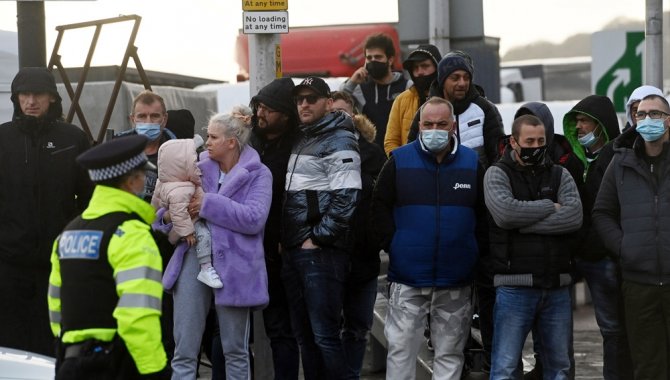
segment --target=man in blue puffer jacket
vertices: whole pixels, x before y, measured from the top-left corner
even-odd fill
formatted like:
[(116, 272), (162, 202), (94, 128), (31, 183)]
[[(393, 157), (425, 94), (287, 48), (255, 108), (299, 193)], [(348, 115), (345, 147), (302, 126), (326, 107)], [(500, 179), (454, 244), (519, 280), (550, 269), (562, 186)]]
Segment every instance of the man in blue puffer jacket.
[(387, 378), (413, 378), (416, 370), (416, 358), (421, 342), (427, 313), (431, 319), (431, 337), (435, 351), (433, 377), (441, 379), (460, 379), (464, 362), (463, 350), (469, 335), (472, 312), (472, 283), (479, 250), (477, 236), (485, 236), (478, 227), (485, 226), (485, 211), (482, 187), (483, 172), (476, 152), (460, 144), (455, 135), (455, 120), (452, 105), (446, 99), (435, 97), (428, 100), (420, 109), (420, 134), (417, 140), (393, 151), (379, 176), (373, 195), (372, 216), (380, 246), (389, 252), (390, 264), (388, 274), (390, 284), (388, 312), (386, 318), (385, 336), (388, 342)]

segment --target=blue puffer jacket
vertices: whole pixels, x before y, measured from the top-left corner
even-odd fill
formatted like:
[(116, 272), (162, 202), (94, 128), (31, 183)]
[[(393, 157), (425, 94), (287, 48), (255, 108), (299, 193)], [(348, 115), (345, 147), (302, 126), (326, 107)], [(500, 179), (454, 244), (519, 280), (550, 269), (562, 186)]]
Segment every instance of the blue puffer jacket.
[(388, 273), (389, 280), (415, 287), (455, 287), (468, 285), (472, 281), (474, 268), (478, 255), (478, 246), (476, 236), (477, 219), (483, 206), (483, 200), (477, 152), (460, 145), (439, 163), (434, 156), (422, 149), (420, 141), (416, 141), (396, 149), (382, 171), (374, 194), (373, 211), (377, 219), (386, 218), (380, 213), (385, 209), (392, 212), (394, 230), (390, 244), (390, 265)]
[(351, 117), (340, 111), (328, 114), (314, 124), (300, 126), (302, 136), (292, 150), (288, 165), (286, 181), (286, 194), (282, 216), (282, 246), (287, 249), (298, 247), (309, 238), (318, 246), (328, 246), (349, 250), (351, 242), (350, 222), (356, 206), (361, 188), (360, 158), (358, 144)]

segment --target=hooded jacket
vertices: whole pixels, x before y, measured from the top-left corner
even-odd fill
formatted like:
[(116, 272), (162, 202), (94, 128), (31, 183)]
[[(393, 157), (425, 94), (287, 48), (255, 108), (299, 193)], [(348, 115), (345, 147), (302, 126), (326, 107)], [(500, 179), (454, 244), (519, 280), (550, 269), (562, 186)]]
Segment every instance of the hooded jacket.
[[(69, 221), (85, 209), (93, 191), (93, 186), (86, 171), (75, 162), (75, 158), (89, 148), (90, 144), (86, 134), (79, 128), (62, 120), (62, 106), (53, 77), (46, 68), (22, 68), (12, 83), (12, 99), (14, 110), (12, 121), (0, 125), (0, 212), (3, 216), (0, 220), (0, 265), (12, 264), (44, 270), (49, 269), (49, 258), (53, 241)], [(47, 92), (53, 95), (55, 100), (44, 117), (40, 118), (25, 115), (21, 110), (18, 97), (21, 91)]]
[[(459, 101), (452, 102), (456, 119), (456, 133), (461, 144), (478, 152), (481, 164), (486, 168), (498, 159), (498, 144), (505, 135), (501, 116), (495, 105), (479, 94), (475, 85), (471, 83), (465, 98)], [(419, 135), (419, 112), (416, 112), (408, 136), (408, 142), (414, 141)], [(436, 96), (444, 98), (442, 88), (436, 80), (431, 86), (429, 96)]]
[(611, 254), (619, 263), (624, 280), (649, 285), (667, 285), (670, 281), (670, 195), (670, 149), (668, 142), (664, 143), (659, 162), (660, 166), (659, 182), (657, 182), (644, 158), (644, 140), (632, 129), (624, 133), (625, 139), (617, 139), (614, 144), (614, 157), (603, 177), (601, 186), (593, 208), (593, 223)]
[(360, 154), (352, 120), (345, 112), (338, 111), (329, 113), (313, 124), (299, 126), (302, 136), (292, 150), (286, 175), (286, 193), (282, 216), (282, 246), (286, 249), (300, 247), (303, 242), (309, 238), (318, 246), (328, 246), (348, 250), (351, 244), (350, 223), (361, 191)]
[(192, 220), (188, 212), (188, 204), (196, 192), (202, 195), (202, 190), (200, 177), (201, 173), (197, 165), (196, 144), (193, 139), (178, 139), (166, 141), (158, 150), (158, 178), (151, 202), (155, 209), (163, 208), (167, 209), (174, 227), (167, 236), (171, 244), (176, 244), (180, 238), (193, 234), (195, 230)]
[[(608, 254), (601, 237), (593, 225), (591, 218), (591, 212), (602, 181), (603, 176), (614, 154), (612, 141), (620, 135), (618, 120), (614, 107), (609, 98), (597, 95), (590, 95), (579, 102), (564, 116), (563, 123), (565, 136), (572, 146), (574, 155), (582, 164), (583, 169), (582, 182), (578, 184), (582, 201), (584, 220), (580, 233), (581, 238), (576, 255), (584, 260), (595, 261), (605, 258)], [(594, 155), (588, 156), (585, 150), (578, 140), (576, 126), (576, 118), (577, 114), (584, 114), (596, 120), (606, 144)]]
[(382, 148), (384, 145), (384, 140), (390, 112), (395, 99), (404, 91), (407, 89), (408, 81), (400, 72), (392, 72), (392, 79), (390, 83), (382, 85), (378, 84), (370, 77), (365, 83), (357, 84), (347, 81), (342, 84), (341, 90), (350, 93), (355, 101), (358, 109), (371, 120), (378, 130), (378, 134), (374, 142)]

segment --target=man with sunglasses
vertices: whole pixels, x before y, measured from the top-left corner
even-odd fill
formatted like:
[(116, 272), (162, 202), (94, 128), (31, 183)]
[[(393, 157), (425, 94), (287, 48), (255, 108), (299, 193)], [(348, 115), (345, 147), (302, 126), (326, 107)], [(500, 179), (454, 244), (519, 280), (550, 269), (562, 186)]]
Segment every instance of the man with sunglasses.
[(578, 182), (583, 209), (584, 220), (579, 235), (574, 254), (576, 263), (577, 273), (584, 278), (589, 288), (596, 318), (603, 340), (603, 379), (608, 380), (632, 378), (630, 358), (621, 309), (621, 294), (617, 263), (610, 258), (604, 242), (604, 238), (598, 234), (592, 222), (591, 213), (604, 174), (614, 154), (613, 141), (620, 135), (618, 118), (612, 101), (608, 97), (591, 94), (576, 104), (563, 118), (563, 131), (572, 148), (573, 161), (580, 162), (583, 173)]
[(635, 138), (631, 145), (617, 139), (614, 144), (614, 157), (605, 173), (593, 209), (593, 222), (605, 245), (615, 259), (621, 264), (623, 304), (626, 320), (626, 327), (634, 369), (635, 379), (665, 379), (669, 377), (667, 359), (670, 352), (668, 341), (670, 334), (670, 253), (670, 225), (667, 221), (670, 217), (670, 158), (668, 150), (670, 118), (670, 106), (664, 97), (657, 95), (648, 95), (642, 99), (635, 115), (637, 122)]
[(300, 122), (300, 137), (293, 149), (288, 163), (282, 219), (282, 276), (289, 300), (291, 315), (297, 340), (301, 348), (303, 368), (306, 379), (341, 379), (346, 377), (346, 360), (340, 335), (343, 289), (350, 261), (347, 253), (351, 248), (351, 222), (362, 186), (359, 149), (351, 117), (342, 111), (330, 112), (333, 102), (329, 87), (322, 78), (308, 77), (292, 90)]

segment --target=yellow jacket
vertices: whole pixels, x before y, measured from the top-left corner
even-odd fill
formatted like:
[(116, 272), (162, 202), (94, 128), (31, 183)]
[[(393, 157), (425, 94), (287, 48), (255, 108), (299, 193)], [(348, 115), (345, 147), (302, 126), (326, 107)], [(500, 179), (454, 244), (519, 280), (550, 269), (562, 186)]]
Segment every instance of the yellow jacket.
[(419, 94), (414, 85), (400, 94), (394, 101), (390, 112), (384, 140), (384, 150), (388, 156), (392, 150), (407, 144), (409, 131), (416, 112), (419, 110)]
[[(107, 256), (114, 275), (119, 302), (112, 313), (117, 323), (117, 329), (101, 328), (67, 331), (60, 337), (63, 343), (76, 343), (91, 339), (111, 342), (117, 332), (124, 342), (140, 373), (147, 374), (160, 371), (166, 366), (167, 360), (166, 354), (162, 345), (160, 320), (163, 289), (161, 282), (162, 270), (162, 260), (154, 240), (151, 235), (149, 225), (155, 217), (155, 211), (150, 205), (134, 195), (119, 189), (98, 185), (95, 189), (88, 207), (82, 215), (83, 219), (95, 219), (113, 212), (134, 212), (144, 220), (130, 219), (121, 224), (109, 242)], [(60, 289), (62, 282), (57, 245), (55, 241), (51, 257), (52, 268), (49, 281), (48, 305), (52, 331), (57, 338), (61, 333), (60, 315), (61, 309), (61, 298)]]

